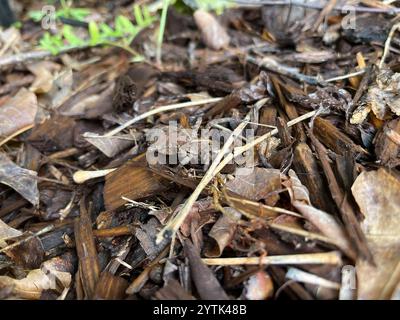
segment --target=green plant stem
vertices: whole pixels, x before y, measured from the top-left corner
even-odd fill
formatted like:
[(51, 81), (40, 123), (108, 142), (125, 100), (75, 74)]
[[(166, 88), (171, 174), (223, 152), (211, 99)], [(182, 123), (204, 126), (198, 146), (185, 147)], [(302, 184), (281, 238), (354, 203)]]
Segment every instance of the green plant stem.
[(161, 64), (162, 47), (163, 39), (166, 23), (167, 13), (169, 4), (169, 0), (163, 0), (163, 5), (161, 17), (159, 31), (158, 33), (157, 44), (156, 59), (157, 63)]
[(134, 56), (138, 56), (140, 54), (137, 52), (129, 46), (112, 41), (106, 41), (102, 43), (108, 45), (109, 45), (121, 48), (130, 53)]

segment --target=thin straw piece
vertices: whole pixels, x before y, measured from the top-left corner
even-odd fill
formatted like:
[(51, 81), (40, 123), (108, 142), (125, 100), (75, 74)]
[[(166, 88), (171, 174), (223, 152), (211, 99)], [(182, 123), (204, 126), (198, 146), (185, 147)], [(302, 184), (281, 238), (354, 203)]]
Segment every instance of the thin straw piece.
[(293, 265), (302, 264), (326, 264), (341, 265), (342, 263), (340, 252), (336, 251), (330, 251), (332, 252), (320, 253), (301, 254), (293, 255), (281, 255), (261, 257), (249, 257), (227, 258), (210, 258), (202, 259), (203, 262), (208, 265), (276, 265), (285, 265), (289, 264)]

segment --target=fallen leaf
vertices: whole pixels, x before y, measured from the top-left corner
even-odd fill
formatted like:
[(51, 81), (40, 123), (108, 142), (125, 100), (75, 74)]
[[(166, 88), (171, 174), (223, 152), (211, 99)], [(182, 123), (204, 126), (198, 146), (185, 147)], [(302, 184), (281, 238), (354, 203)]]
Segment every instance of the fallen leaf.
[(0, 183), (5, 184), (11, 187), (27, 200), (35, 206), (39, 205), (39, 193), (37, 185), (37, 173), (33, 171), (22, 168), (18, 166), (13, 162), (4, 154), (0, 153)]
[(1, 220), (0, 221), (0, 248), (7, 246), (7, 244), (4, 240), (11, 238), (17, 237), (23, 234), (22, 233), (22, 232), (9, 226)]
[(267, 205), (273, 206), (279, 199), (279, 194), (276, 192), (281, 189), (281, 184), (280, 171), (277, 169), (269, 169), (256, 167), (252, 169), (244, 168), (240, 168), (236, 171), (236, 175), (234, 179), (226, 183), (226, 188), (231, 191), (237, 194), (254, 201), (265, 200)]
[(8, 136), (25, 127), (30, 125), (34, 123), (35, 117), (37, 112), (38, 106), (37, 98), (35, 94), (31, 92), (24, 88), (21, 88), (15, 96), (7, 100), (4, 104), (0, 106), (0, 136)]
[(203, 10), (198, 9), (194, 12), (193, 16), (195, 20), (197, 27), (200, 29), (204, 43), (211, 49), (215, 50), (219, 50), (229, 45), (230, 40), (229, 36), (225, 30), (213, 15)]
[(186, 240), (184, 243), (184, 249), (185, 253), (189, 260), (190, 267), (193, 280), (196, 286), (197, 291), (202, 300), (227, 300), (229, 299), (227, 295), (221, 286), (214, 274), (209, 267), (205, 265), (201, 259), (198, 251), (190, 241)]
[(358, 299), (389, 299), (394, 291), (400, 279), (400, 180), (382, 168), (375, 171), (363, 172), (356, 179), (352, 187), (352, 193), (361, 211), (365, 218), (361, 225), (367, 239), (369, 247), (373, 255), (375, 267), (362, 260), (357, 261), (356, 266), (358, 285)]
[[(230, 217), (226, 215), (222, 215), (212, 227), (209, 233), (209, 237), (214, 240), (210, 244), (206, 249), (204, 253), (206, 257), (219, 257), (222, 253), (225, 248), (231, 241), (236, 230), (237, 224), (235, 220)], [(229, 211), (231, 214), (239, 219), (240, 217), (240, 213), (232, 208), (224, 208), (224, 210)]]
[(292, 204), (301, 214), (321, 231), (327, 237), (347, 254), (351, 257), (355, 256), (347, 237), (342, 226), (339, 223), (333, 216), (312, 206), (308, 190), (301, 182), (293, 170), (289, 170), (289, 174), (290, 180), (286, 181), (283, 183), (288, 189)]
[(36, 76), (35, 80), (31, 85), (30, 90), (36, 93), (45, 93), (49, 92), (52, 88), (54, 79), (53, 72), (60, 69), (60, 65), (50, 61), (41, 61), (39, 62), (30, 64), (27, 66), (28, 70)]
[(11, 288), (11, 299), (19, 298), (37, 300), (40, 298), (41, 294), (44, 290), (52, 289), (56, 289), (56, 277), (62, 282), (65, 287), (69, 287), (72, 278), (70, 274), (66, 272), (60, 272), (56, 273), (48, 272), (48, 270), (36, 269), (31, 271), (30, 271), (27, 277), (19, 280), (6, 276), (0, 276), (0, 288), (4, 288), (6, 287)]
[(96, 137), (96, 135), (88, 132), (82, 135), (86, 140), (97, 148), (102, 152), (108, 157), (112, 157), (116, 155), (125, 149), (134, 145), (137, 140), (141, 138), (142, 134), (141, 133), (133, 134), (129, 134), (116, 136), (104, 137)]
[(354, 112), (350, 121), (353, 124), (360, 124), (365, 120), (371, 110), (379, 120), (384, 120), (386, 116), (390, 113), (390, 111), (397, 115), (400, 115), (400, 97), (398, 93), (400, 86), (400, 73), (394, 73), (390, 70), (386, 70), (384, 69), (377, 75), (375, 83), (369, 87), (367, 92), (362, 98), (362, 100), (357, 108)]

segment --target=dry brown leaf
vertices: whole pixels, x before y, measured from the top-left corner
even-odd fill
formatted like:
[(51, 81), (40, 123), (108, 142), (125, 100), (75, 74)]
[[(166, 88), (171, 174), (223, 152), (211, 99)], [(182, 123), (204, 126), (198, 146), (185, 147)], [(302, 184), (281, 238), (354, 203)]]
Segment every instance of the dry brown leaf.
[(211, 49), (215, 50), (219, 50), (229, 45), (230, 39), (229, 35), (227, 33), (214, 16), (207, 12), (199, 9), (195, 11), (193, 16), (195, 20), (197, 27), (200, 29), (204, 43)]
[(351, 247), (347, 237), (342, 227), (336, 219), (331, 215), (312, 206), (307, 188), (302, 184), (293, 170), (289, 170), (290, 180), (283, 183), (288, 189), (292, 204), (303, 216), (313, 224), (327, 237), (347, 254), (351, 257), (354, 257), (354, 253)]
[(396, 286), (400, 279), (400, 272), (399, 268), (400, 258), (400, 182), (398, 178), (381, 168), (375, 171), (365, 172), (361, 173), (357, 178), (352, 187), (352, 193), (365, 219), (362, 223), (362, 228), (367, 238), (368, 244), (373, 255), (376, 266), (373, 266), (364, 261), (357, 261), (356, 267), (358, 282), (358, 299), (386, 299), (390, 298)]
[(134, 145), (137, 140), (141, 138), (142, 134), (140, 133), (127, 134), (117, 136), (103, 137), (95, 137), (93, 133), (85, 133), (83, 136), (86, 140), (97, 148), (107, 156), (111, 158), (125, 149)]
[(39, 193), (37, 185), (37, 172), (29, 170), (19, 167), (4, 154), (0, 153), (0, 183), (5, 184), (12, 188), (16, 191), (27, 200), (35, 206), (39, 204)]
[(21, 88), (15, 96), (9, 99), (2, 105), (0, 105), (0, 136), (7, 136), (12, 134), (21, 129), (34, 123), (34, 122), (38, 107), (37, 98), (35, 94), (31, 92), (24, 88)]
[(49, 92), (52, 88), (54, 79), (53, 72), (60, 70), (60, 65), (50, 61), (41, 61), (39, 62), (30, 64), (27, 66), (28, 70), (36, 76), (35, 81), (31, 84), (30, 90), (36, 93), (45, 93)]
[(204, 253), (206, 257), (219, 257), (222, 253), (225, 248), (231, 241), (236, 230), (237, 224), (233, 217), (240, 219), (241, 214), (233, 208), (224, 208), (225, 211), (229, 211), (232, 216), (225, 215), (221, 216), (211, 229), (208, 235), (214, 240), (206, 249)]
[(1, 220), (0, 221), (0, 248), (7, 246), (7, 244), (4, 240), (11, 238), (17, 237), (23, 234), (22, 233), (22, 232), (9, 226)]
[(56, 277), (60, 280), (65, 287), (69, 287), (71, 280), (71, 275), (67, 272), (53, 271), (55, 272), (49, 272), (49, 270), (37, 269), (30, 271), (27, 277), (19, 280), (11, 278), (7, 276), (0, 276), (0, 288), (11, 287), (12, 297), (9, 298), (16, 298), (29, 299), (36, 300), (40, 298), (42, 291), (50, 289), (56, 289)]
[(277, 191), (281, 189), (281, 184), (280, 171), (277, 169), (268, 169), (255, 167), (248, 173), (246, 172), (247, 168), (238, 169), (235, 179), (232, 180), (226, 183), (226, 188), (231, 191), (237, 194), (254, 201), (265, 200), (267, 205), (273, 206), (279, 199)]
[(369, 87), (367, 93), (363, 96), (363, 101), (354, 112), (350, 121), (353, 124), (360, 124), (365, 120), (371, 110), (372, 110), (377, 118), (384, 121), (386, 115), (391, 112), (399, 116), (400, 114), (400, 97), (398, 93), (400, 86), (400, 73), (394, 73), (390, 70), (382, 70), (377, 76), (376, 83)]

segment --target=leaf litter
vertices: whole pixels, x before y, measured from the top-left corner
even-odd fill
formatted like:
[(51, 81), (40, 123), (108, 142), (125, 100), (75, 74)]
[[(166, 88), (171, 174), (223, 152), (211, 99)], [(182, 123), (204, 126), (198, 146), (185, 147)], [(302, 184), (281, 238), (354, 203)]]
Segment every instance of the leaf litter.
[[(160, 10), (148, 1), (139, 7), (128, 1), (107, 9), (111, 15), (100, 15), (107, 2), (95, 6), (89, 1), (79, 1), (91, 14), (71, 6), (72, 18), (56, 20), (63, 44), (57, 40), (57, 34), (46, 34), (32, 12), (39, 6), (26, 3), (18, 16), (23, 28), (0, 28), (0, 298), (5, 299), (138, 299), (254, 299), (400, 299), (400, 171), (400, 114), (398, 58), (399, 30), (392, 16), (398, 4), (364, 0), (356, 5), (355, 23), (342, 11), (345, 2), (319, 2), (315, 5), (263, 4), (239, 1), (215, 7), (189, 1), (169, 5), (163, 38), (155, 30), (164, 24)], [(130, 32), (121, 38), (123, 28)], [(138, 24), (141, 32), (133, 33)]]

